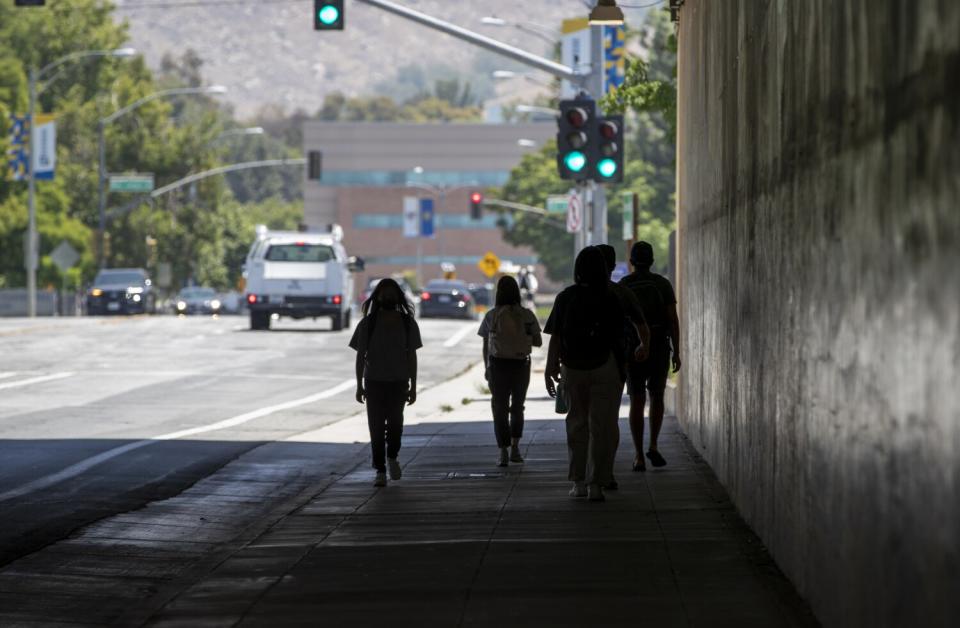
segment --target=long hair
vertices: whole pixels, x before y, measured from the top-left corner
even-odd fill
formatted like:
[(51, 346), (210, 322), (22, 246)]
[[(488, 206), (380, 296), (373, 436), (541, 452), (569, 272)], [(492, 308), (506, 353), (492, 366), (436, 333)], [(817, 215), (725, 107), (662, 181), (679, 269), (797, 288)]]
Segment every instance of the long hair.
[(386, 290), (393, 289), (399, 297), (399, 300), (395, 307), (389, 308), (413, 318), (415, 311), (413, 305), (408, 302), (402, 290), (397, 282), (390, 278), (385, 278), (378, 282), (370, 297), (364, 302), (361, 308), (364, 317), (372, 315), (381, 310), (387, 308), (382, 304), (381, 297)]
[(576, 284), (595, 290), (605, 289), (609, 280), (606, 263), (602, 253), (595, 245), (583, 249), (576, 258), (574, 270), (574, 276)]
[(519, 285), (512, 276), (506, 275), (499, 279), (497, 284), (495, 306), (521, 305), (521, 297)]

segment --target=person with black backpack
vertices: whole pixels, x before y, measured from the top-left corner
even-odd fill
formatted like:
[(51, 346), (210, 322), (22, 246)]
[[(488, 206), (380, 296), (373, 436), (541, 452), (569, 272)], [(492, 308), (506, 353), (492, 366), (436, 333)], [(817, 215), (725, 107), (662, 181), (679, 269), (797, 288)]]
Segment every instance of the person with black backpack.
[(386, 487), (388, 463), (391, 480), (399, 480), (403, 476), (398, 457), (401, 446), (405, 404), (413, 405), (417, 397), (417, 350), (423, 346), (419, 328), (414, 318), (414, 311), (397, 282), (391, 279), (383, 279), (378, 283), (371, 296), (362, 305), (363, 317), (356, 328), (349, 346), (357, 351), (356, 369), (357, 385), (356, 398), (359, 403), (366, 403), (372, 451), (373, 465), (376, 470), (375, 487)]
[(654, 467), (661, 467), (667, 464), (658, 449), (658, 438), (663, 424), (665, 390), (672, 356), (673, 371), (677, 372), (681, 368), (680, 351), (680, 326), (677, 311), (677, 301), (673, 287), (668, 279), (650, 271), (654, 261), (653, 248), (648, 242), (636, 242), (631, 251), (631, 262), (635, 271), (622, 279), (620, 283), (635, 294), (642, 307), (650, 329), (650, 351), (647, 361), (632, 363), (628, 370), (628, 389), (631, 397), (630, 414), (630, 425), (636, 452), (633, 471), (646, 471), (643, 448), (644, 434), (644, 413), (648, 391), (650, 399), (650, 445), (646, 455)]
[(532, 347), (542, 346), (541, 328), (535, 314), (521, 305), (521, 293), (517, 282), (512, 276), (504, 276), (497, 283), (495, 307), (486, 313), (477, 334), (483, 338), (483, 357), (486, 368), (486, 376), (492, 395), (492, 407), (495, 435), (499, 451), (498, 466), (505, 467), (511, 462), (520, 463), (524, 461), (519, 446), (523, 434), (524, 418), (524, 408), (530, 377)]
[(576, 498), (587, 497), (592, 501), (604, 501), (603, 487), (612, 481), (616, 425), (618, 420), (626, 367), (621, 345), (624, 313), (617, 298), (608, 286), (609, 279), (603, 255), (597, 247), (588, 247), (580, 252), (575, 262), (575, 284), (558, 294), (544, 330), (551, 336), (545, 373), (546, 388), (551, 397), (557, 397), (557, 383), (561, 381), (569, 399), (569, 410), (566, 420), (567, 441), (570, 461), (568, 477), (574, 484), (569, 494)]

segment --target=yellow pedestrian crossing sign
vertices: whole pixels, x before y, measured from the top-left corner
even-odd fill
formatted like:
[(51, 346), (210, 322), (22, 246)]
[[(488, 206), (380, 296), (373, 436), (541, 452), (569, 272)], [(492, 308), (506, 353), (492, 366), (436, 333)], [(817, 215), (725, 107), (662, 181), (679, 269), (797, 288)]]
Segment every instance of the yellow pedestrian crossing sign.
[(493, 252), (487, 252), (485, 256), (478, 262), (478, 267), (488, 278), (492, 278), (500, 271), (501, 261)]

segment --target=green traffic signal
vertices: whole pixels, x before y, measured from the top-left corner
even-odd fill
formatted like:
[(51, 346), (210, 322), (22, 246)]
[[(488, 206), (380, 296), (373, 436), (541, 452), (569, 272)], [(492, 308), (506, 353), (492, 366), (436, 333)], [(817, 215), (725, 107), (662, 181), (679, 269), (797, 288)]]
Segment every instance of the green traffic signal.
[(618, 165), (615, 159), (607, 158), (600, 161), (597, 166), (597, 170), (601, 176), (608, 179), (614, 177), (618, 170)]
[(340, 11), (335, 6), (327, 4), (321, 8), (318, 13), (318, 18), (323, 25), (330, 26), (336, 23), (340, 18)]
[(587, 161), (585, 154), (579, 151), (574, 151), (567, 154), (564, 159), (564, 164), (568, 170), (574, 173), (579, 173), (585, 168)]

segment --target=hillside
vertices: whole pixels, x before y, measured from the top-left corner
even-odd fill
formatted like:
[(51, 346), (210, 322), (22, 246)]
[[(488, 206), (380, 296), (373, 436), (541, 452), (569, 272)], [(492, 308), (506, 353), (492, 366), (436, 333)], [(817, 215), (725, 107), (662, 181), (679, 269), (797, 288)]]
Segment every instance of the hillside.
[[(173, 0), (163, 6), (186, 2), (188, 6), (171, 8), (145, 7), (156, 0), (120, 0), (117, 15), (130, 22), (131, 44), (146, 54), (150, 64), (156, 68), (165, 53), (178, 56), (192, 47), (205, 62), (202, 72), (208, 81), (230, 87), (226, 100), (234, 105), (241, 116), (251, 114), (263, 105), (276, 104), (289, 109), (317, 110), (326, 93), (337, 90), (352, 94), (414, 90), (417, 83), (431, 83), (434, 77), (453, 74), (471, 75), (480, 92), (489, 94), (489, 72), (498, 68), (519, 69), (514, 63), (355, 1), (347, 4), (347, 28), (344, 32), (318, 33), (312, 30), (312, 3), (308, 0), (265, 0), (257, 4), (230, 3), (196, 6), (208, 0)], [(538, 53), (548, 53), (549, 44), (541, 39), (529, 36), (514, 28), (483, 26), (479, 19), (488, 14), (511, 20), (527, 19), (559, 28), (560, 20), (584, 14), (581, 0), (404, 0), (405, 4)]]

